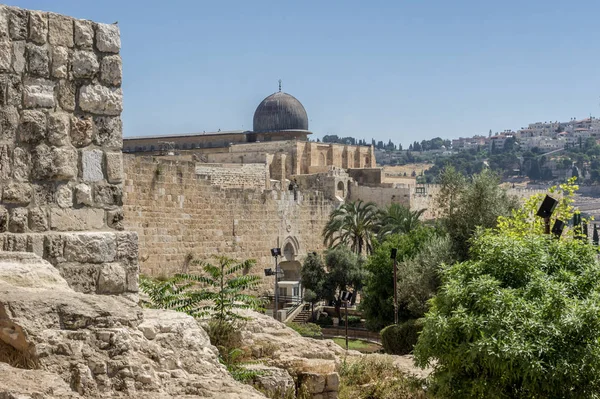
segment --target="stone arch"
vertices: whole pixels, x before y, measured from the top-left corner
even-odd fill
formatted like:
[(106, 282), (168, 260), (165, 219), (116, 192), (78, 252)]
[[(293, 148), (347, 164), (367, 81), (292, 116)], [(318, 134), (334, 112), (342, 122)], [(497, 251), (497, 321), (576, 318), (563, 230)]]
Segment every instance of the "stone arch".
[(367, 156), (365, 156), (365, 167), (370, 167), (370, 158), (367, 154)]
[(326, 160), (325, 156), (322, 152), (319, 154), (318, 161), (318, 166), (325, 166), (326, 164)]
[(345, 196), (345, 186), (343, 181), (339, 181), (337, 184), (336, 191), (336, 195), (342, 198), (346, 197)]
[(299, 260), (299, 243), (296, 237), (290, 236), (284, 240), (282, 247), (282, 259), (279, 264), (280, 268), (283, 272), (283, 276), (279, 278), (282, 281), (299, 281), (300, 279), (301, 264)]

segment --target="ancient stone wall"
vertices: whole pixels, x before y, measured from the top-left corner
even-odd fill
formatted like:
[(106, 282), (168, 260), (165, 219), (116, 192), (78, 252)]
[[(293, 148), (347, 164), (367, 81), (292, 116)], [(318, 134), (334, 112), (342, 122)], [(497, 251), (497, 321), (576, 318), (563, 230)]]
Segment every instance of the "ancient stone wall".
[[(170, 275), (180, 272), (198, 272), (197, 266), (190, 264), (191, 257), (209, 261), (213, 255), (224, 255), (241, 260), (250, 258), (258, 260), (254, 273), (263, 274), (263, 269), (274, 266), (269, 249), (279, 245), (283, 249), (288, 242), (293, 243), (297, 257), (300, 261), (307, 252), (323, 250), (321, 232), (334, 205), (320, 193), (300, 191), (295, 201), (293, 192), (286, 190), (224, 188), (212, 185), (209, 181), (196, 174), (196, 164), (192, 162), (160, 161), (156, 158), (125, 155), (124, 162), (125, 169), (124, 206), (126, 228), (139, 233), (141, 272), (150, 275)], [(156, 176), (157, 161), (161, 164), (161, 173)], [(271, 281), (265, 278), (265, 288), (271, 288)]]
[(57, 14), (0, 6), (0, 181), (2, 189), (0, 212), (0, 248), (5, 251), (27, 251), (39, 254), (56, 266), (74, 289), (88, 293), (102, 293), (111, 294), (137, 291), (137, 239), (135, 233), (120, 232), (122, 226), (122, 126), (120, 115), (122, 108), (120, 39), (118, 26), (79, 20)]
[(268, 188), (270, 180), (269, 175), (269, 167), (265, 164), (214, 164), (196, 163), (195, 172), (198, 177), (209, 180), (212, 184), (224, 188), (252, 188), (261, 189)]
[(373, 202), (378, 206), (383, 208), (393, 203), (397, 203), (409, 207), (411, 202), (410, 194), (410, 190), (406, 188), (368, 186), (354, 185), (350, 187), (350, 200), (353, 201), (361, 200), (365, 202)]

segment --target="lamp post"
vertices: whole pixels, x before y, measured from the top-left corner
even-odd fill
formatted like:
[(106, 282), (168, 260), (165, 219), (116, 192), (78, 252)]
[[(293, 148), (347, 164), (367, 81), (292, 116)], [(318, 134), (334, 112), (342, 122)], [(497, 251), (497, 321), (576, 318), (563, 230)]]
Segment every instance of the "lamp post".
[(550, 218), (555, 209), (558, 204), (558, 201), (547, 194), (538, 210), (537, 216), (544, 219), (545, 227), (545, 234), (550, 234)]
[(398, 309), (397, 286), (397, 248), (392, 248), (391, 251), (391, 259), (393, 259), (393, 275), (394, 303), (394, 323), (398, 325)]
[(278, 320), (279, 295), (278, 284), (278, 277), (279, 273), (278, 266), (278, 257), (281, 256), (281, 248), (271, 248), (271, 255), (273, 256), (275, 263), (275, 269), (273, 273), (275, 276), (275, 281), (274, 304), (274, 318)]

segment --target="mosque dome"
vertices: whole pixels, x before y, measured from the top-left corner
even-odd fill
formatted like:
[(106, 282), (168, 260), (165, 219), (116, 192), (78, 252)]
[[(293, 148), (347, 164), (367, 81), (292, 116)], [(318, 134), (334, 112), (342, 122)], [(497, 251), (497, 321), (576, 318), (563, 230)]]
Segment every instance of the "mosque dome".
[(289, 94), (279, 91), (265, 98), (259, 105), (254, 113), (253, 124), (253, 132), (278, 132), (290, 130), (297, 130), (308, 131), (308, 119), (306, 111), (302, 104), (296, 98)]

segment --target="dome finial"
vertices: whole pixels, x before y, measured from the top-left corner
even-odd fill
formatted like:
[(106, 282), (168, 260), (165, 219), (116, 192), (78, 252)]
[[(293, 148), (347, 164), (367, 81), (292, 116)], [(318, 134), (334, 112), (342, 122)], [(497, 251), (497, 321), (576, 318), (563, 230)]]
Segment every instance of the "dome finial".
[(279, 92), (281, 92), (282, 88), (282, 81), (283, 80), (279, 79)]

